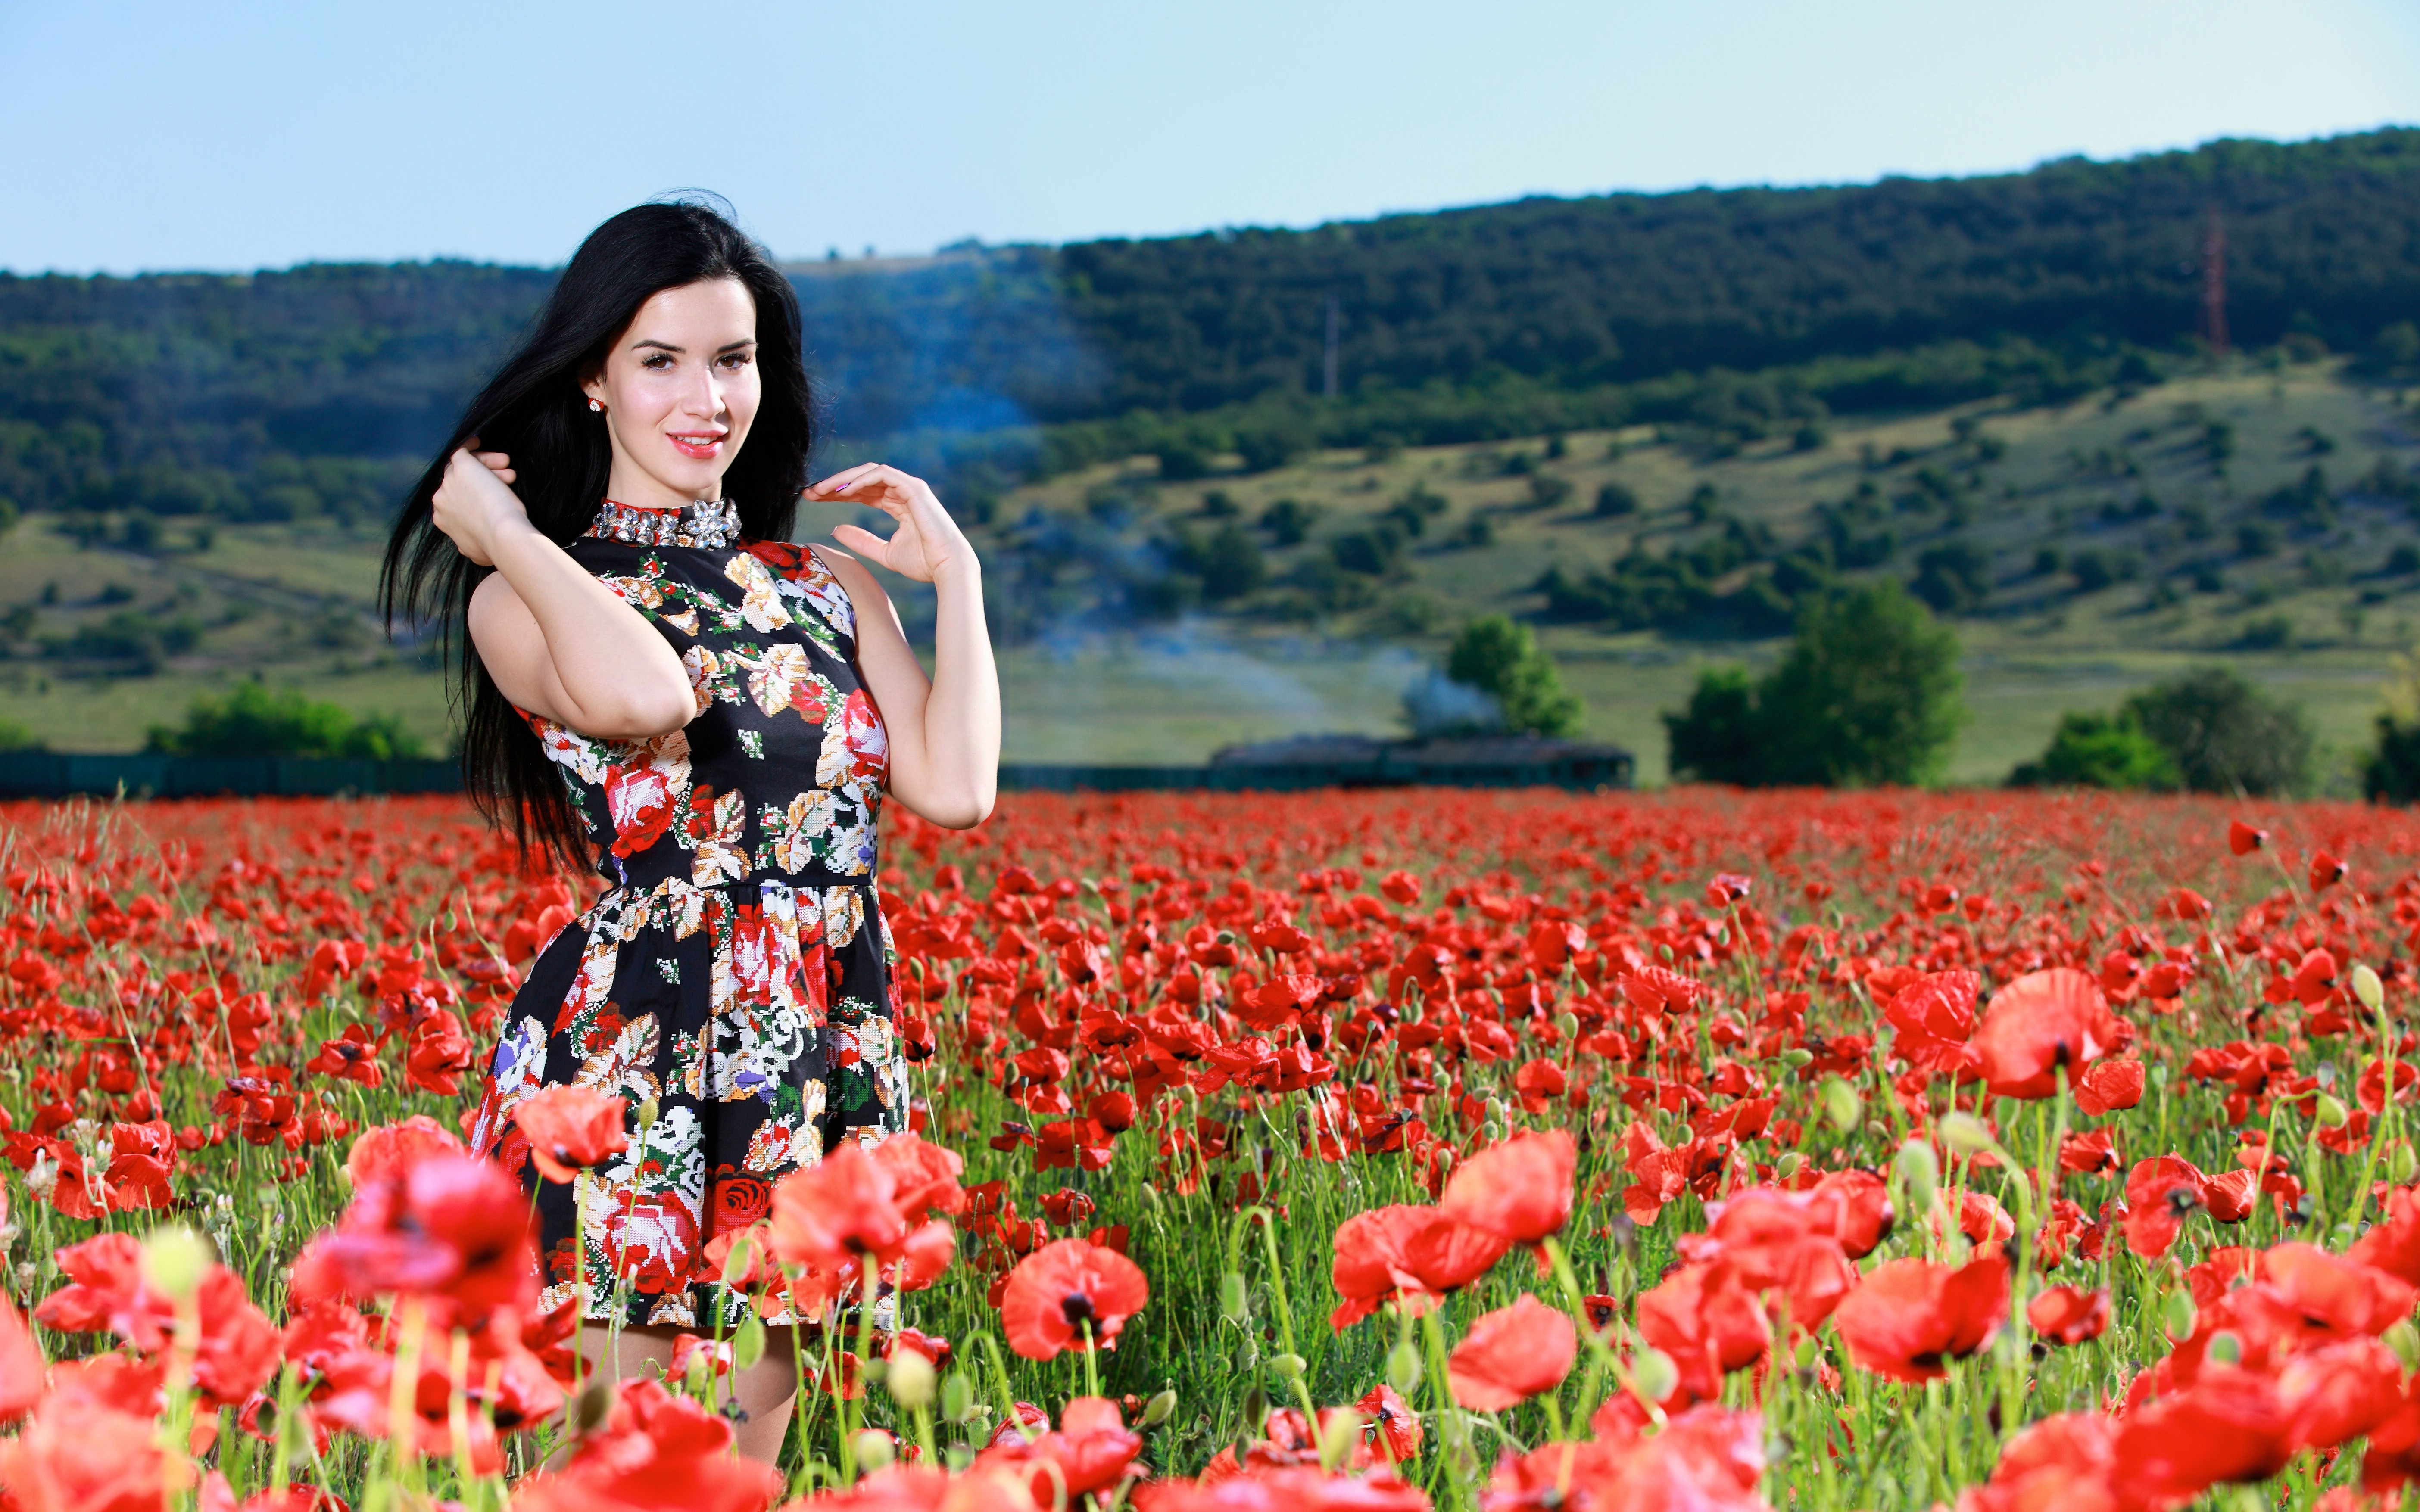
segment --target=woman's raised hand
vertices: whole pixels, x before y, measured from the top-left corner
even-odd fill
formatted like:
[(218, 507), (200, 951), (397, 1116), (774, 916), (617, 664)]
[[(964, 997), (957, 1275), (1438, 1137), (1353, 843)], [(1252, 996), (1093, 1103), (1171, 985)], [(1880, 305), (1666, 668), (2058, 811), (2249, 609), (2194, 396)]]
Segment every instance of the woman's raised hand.
[(899, 526), (887, 541), (854, 524), (840, 524), (832, 532), (835, 539), (862, 557), (908, 578), (932, 583), (954, 563), (973, 563), (973, 553), (965, 537), (924, 481), (883, 464), (866, 464), (842, 471), (806, 490), (812, 500), (865, 504), (888, 514)]
[(463, 556), (481, 566), (494, 564), (493, 543), (501, 532), (528, 524), (526, 509), (509, 486), (516, 476), (505, 453), (474, 451), (476, 437), (450, 455), (444, 475), (432, 499), (433, 524), (452, 540)]

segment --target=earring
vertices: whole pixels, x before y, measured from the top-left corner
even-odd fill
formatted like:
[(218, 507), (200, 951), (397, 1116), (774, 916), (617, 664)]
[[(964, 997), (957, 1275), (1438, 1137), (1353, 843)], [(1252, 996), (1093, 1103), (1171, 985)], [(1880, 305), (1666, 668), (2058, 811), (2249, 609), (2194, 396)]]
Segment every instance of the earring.
[(603, 412), (604, 407), (598, 399), (591, 398), (588, 402), (588, 407), (592, 412)]

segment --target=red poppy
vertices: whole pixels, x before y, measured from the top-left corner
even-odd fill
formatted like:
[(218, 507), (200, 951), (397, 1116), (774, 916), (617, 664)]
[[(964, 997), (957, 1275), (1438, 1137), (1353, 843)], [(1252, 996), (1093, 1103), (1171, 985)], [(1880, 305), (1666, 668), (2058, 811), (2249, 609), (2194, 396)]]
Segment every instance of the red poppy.
[(1148, 1303), (1149, 1286), (1141, 1269), (1122, 1255), (1076, 1238), (1046, 1244), (1019, 1261), (1009, 1273), (1001, 1304), (1003, 1327), (1013, 1350), (1027, 1359), (1046, 1360), (1092, 1341), (1109, 1349), (1128, 1318)]
[(1422, 1310), (1435, 1301), (1411, 1271), (1406, 1247), (1411, 1239), (1436, 1222), (1435, 1210), (1419, 1206), (1388, 1205), (1354, 1214), (1340, 1225), (1335, 1236), (1330, 1280), (1341, 1301), (1331, 1315), (1331, 1326), (1339, 1333), (1388, 1302), (1410, 1302)]
[[(176, 1337), (178, 1305), (141, 1280), (141, 1245), (129, 1234), (106, 1232), (57, 1251), (54, 1259), (70, 1283), (51, 1294), (35, 1309), (34, 1319), (45, 1327), (71, 1333), (110, 1331), (147, 1356), (163, 1355)], [(280, 1334), (249, 1300), (240, 1277), (215, 1262), (205, 1271), (191, 1304), (201, 1333), (193, 1366), (194, 1382), (203, 1401), (212, 1407), (239, 1405), (276, 1372)]]
[(2273, 1381), (2250, 1370), (2211, 1371), (2184, 1391), (2157, 1399), (2130, 1412), (2119, 1427), (2114, 1448), (2115, 1482), (2123, 1504), (2134, 1506), (2172, 1506), (2190, 1500), (2213, 1484), (2262, 1481), (2281, 1470), (2295, 1451), (2288, 1419)]
[(19, 1420), (39, 1401), (46, 1389), (46, 1363), (23, 1317), (7, 1301), (0, 1301), (0, 1426)]
[(1421, 1420), (1393, 1387), (1381, 1382), (1354, 1404), (1364, 1422), (1364, 1447), (1382, 1462), (1392, 1465), (1406, 1462), (1419, 1457), (1424, 1435)]
[(628, 1101), (577, 1083), (557, 1084), (525, 1098), (512, 1106), (512, 1118), (528, 1138), (530, 1159), (547, 1180), (568, 1184), (580, 1169), (589, 1168), (628, 1149)]
[(535, 1297), (536, 1266), (528, 1200), (517, 1185), (490, 1162), (458, 1154), (425, 1157), (401, 1174), (362, 1187), (334, 1230), (321, 1236), (297, 1263), (299, 1286), (308, 1259), (353, 1297), (387, 1293), (442, 1294), (475, 1314), (504, 1304), (525, 1307)]
[(1573, 1134), (1559, 1130), (1518, 1134), (1472, 1156), (1453, 1171), (1438, 1207), (1450, 1218), (1513, 1242), (1533, 1244), (1560, 1230), (1570, 1216), (1577, 1152)]
[(2261, 1276), (2301, 1315), (2314, 1324), (2342, 1334), (2377, 1335), (2413, 1311), (2416, 1288), (2410, 1283), (2356, 1259), (2336, 1257), (2304, 1242), (2286, 1242), (2273, 1246), (2259, 1257)]
[(2395, 1188), (2386, 1194), (2385, 1215), (2352, 1243), (2347, 1257), (2373, 1267), (2410, 1283), (2420, 1284), (2420, 1196), (2411, 1188)]
[(783, 1261), (837, 1276), (869, 1257), (879, 1265), (898, 1257), (910, 1231), (910, 1217), (899, 1207), (897, 1180), (861, 1143), (848, 1140), (819, 1163), (783, 1179), (774, 1188), (771, 1211), (771, 1242), (775, 1255)]
[(398, 1122), (372, 1127), (357, 1137), (346, 1164), (346, 1175), (355, 1191), (380, 1181), (400, 1177), (422, 1160), (436, 1155), (459, 1155), (465, 1151), (461, 1140), (427, 1115), (414, 1115)]
[(2139, 1161), (2129, 1175), (2126, 1187), (2125, 1231), (2129, 1247), (2145, 1258), (2159, 1258), (2172, 1246), (2185, 1218), (2204, 1203), (2209, 1179), (2182, 1157), (2171, 1155)]
[(1902, 1381), (1918, 1382), (1944, 1378), (1943, 1363), (1973, 1353), (1989, 1341), (2008, 1314), (2009, 1303), (2009, 1261), (1995, 1254), (1955, 1268), (1917, 1258), (1892, 1260), (1869, 1273), (1834, 1313), (1834, 1324), (1855, 1364), (1864, 1368)]
[(1823, 1217), (1832, 1235), (1851, 1259), (1860, 1259), (1876, 1248), (1895, 1225), (1895, 1215), (1888, 1199), (1888, 1187), (1879, 1175), (1859, 1168), (1828, 1173), (1801, 1196), (1810, 1211)]
[(1482, 1412), (1502, 1412), (1534, 1396), (1554, 1390), (1567, 1376), (1577, 1353), (1576, 1331), (1570, 1316), (1525, 1293), (1509, 1306), (1487, 1313), (1476, 1320), (1449, 1357), (1449, 1376), (1455, 1399), (1465, 1407)]
[(1961, 1512), (2044, 1512), (2053, 1508), (2073, 1508), (2077, 1512), (2115, 1512), (2115, 1494), (2109, 1483), (2115, 1465), (2116, 1423), (2098, 1412), (2058, 1413), (2028, 1425), (2004, 1450), (1985, 1487), (1968, 1489), (1959, 1503)]
[(2344, 878), (2348, 870), (2346, 862), (2322, 848), (2314, 853), (2309, 862), (2306, 874), (2309, 886), (2315, 891), (2323, 890)]
[(2038, 1335), (2054, 1344), (2071, 1345), (2086, 1342), (2102, 1335), (2109, 1321), (2110, 1299), (2105, 1288), (2086, 1288), (2063, 1285), (2045, 1288), (2029, 1302), (2026, 1311), (2027, 1322)]
[(1135, 1472), (1135, 1461), (1143, 1445), (1141, 1435), (1125, 1427), (1117, 1405), (1101, 1397), (1082, 1396), (1070, 1400), (1063, 1410), (1059, 1429), (1032, 1438), (1019, 1437), (983, 1452), (986, 1466), (1012, 1466), (1024, 1470), (1029, 1489), (1037, 1505), (1051, 1504), (1056, 1496), (1071, 1500), (1112, 1488)]
[(1683, 1267), (1637, 1299), (1637, 1325), (1641, 1337), (1671, 1358), (1679, 1368), (1679, 1387), (1688, 1399), (1711, 1399), (1720, 1394), (1724, 1374), (1755, 1364), (1768, 1350), (1772, 1326), (1755, 1294), (1741, 1286), (1736, 1273), (1720, 1265)]
[(2088, 1068), (2074, 1085), (2078, 1109), (2088, 1116), (2095, 1117), (2133, 1108), (2141, 1103), (2146, 1088), (2146, 1071), (2141, 1060), (2104, 1060)]
[(2388, 1347), (2373, 1338), (2357, 1337), (2290, 1357), (2277, 1373), (2277, 1389), (2288, 1418), (2288, 1438), (2295, 1448), (2329, 1449), (2366, 1433), (2386, 1420), (2401, 1405), (2402, 1365)]
[(2124, 1041), (2128, 1029), (2108, 1011), (2100, 985), (2089, 976), (2072, 968), (2059, 967), (2021, 976), (1995, 993), (1981, 1021), (1974, 1041), (1980, 1073), (1994, 1095), (2026, 1099), (2049, 1097), (2058, 1089), (2057, 1072), (2063, 1067), (2071, 1080)]
[(1976, 1071), (1976, 1052), (1969, 1043), (1977, 1027), (1976, 1007), (1981, 979), (1972, 970), (1951, 970), (1920, 977), (1891, 995), (1884, 1009), (1884, 1020), (1895, 1029), (1894, 1051), (1917, 1070), (1963, 1077)]
[(1712, 1221), (1704, 1235), (1682, 1237), (1681, 1252), (1695, 1263), (1717, 1263), (1730, 1269), (1743, 1287), (1751, 1291), (1780, 1290), (1787, 1298), (1789, 1320), (1810, 1331), (1821, 1323), (1857, 1283), (1857, 1271), (1831, 1231), (1830, 1214), (1792, 1194), (1753, 1187), (1710, 1208)]
[(641, 1512), (761, 1512), (783, 1489), (783, 1478), (772, 1467), (730, 1454), (732, 1429), (728, 1421), (696, 1402), (673, 1395), (652, 1377), (624, 1381), (604, 1428), (584, 1438), (575, 1455), (561, 1470), (534, 1477), (514, 1489), (515, 1512), (599, 1512), (600, 1507)]
[(2230, 822), (2227, 838), (2230, 851), (2237, 856), (2242, 856), (2266, 845), (2270, 833), (2239, 820)]
[(157, 1369), (146, 1371), (148, 1386), (140, 1401), (129, 1401), (122, 1361), (103, 1360), (61, 1366), (59, 1383), (18, 1436), (0, 1442), (0, 1478), (14, 1504), (31, 1512), (155, 1512), (171, 1504), (171, 1493), (192, 1487), (194, 1474), (186, 1461), (164, 1449), (160, 1439)]

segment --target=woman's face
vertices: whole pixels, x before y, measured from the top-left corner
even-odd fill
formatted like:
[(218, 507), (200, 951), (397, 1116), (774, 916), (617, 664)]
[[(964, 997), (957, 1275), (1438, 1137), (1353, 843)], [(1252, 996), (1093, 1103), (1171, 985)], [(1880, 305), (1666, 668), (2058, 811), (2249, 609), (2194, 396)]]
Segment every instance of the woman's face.
[(602, 404), (613, 452), (611, 497), (627, 504), (664, 507), (721, 497), (721, 481), (742, 444), (760, 402), (753, 298), (737, 279), (725, 277), (666, 289), (649, 298), (609, 351), (599, 372), (582, 386), (590, 399)]

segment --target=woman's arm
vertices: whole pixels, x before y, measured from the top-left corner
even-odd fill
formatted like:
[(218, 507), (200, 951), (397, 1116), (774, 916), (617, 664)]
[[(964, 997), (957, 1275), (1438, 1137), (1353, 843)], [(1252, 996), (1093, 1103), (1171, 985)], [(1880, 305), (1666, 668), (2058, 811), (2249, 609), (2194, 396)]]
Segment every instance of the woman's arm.
[(667, 641), (642, 615), (532, 526), (519, 499), (507, 486), (514, 475), (504, 454), (456, 451), (432, 503), (434, 522), (470, 561), (498, 569), (475, 588), (468, 610), (468, 631), (481, 661), (504, 696), (516, 705), (589, 737), (619, 740), (644, 739), (680, 728), (695, 716), (695, 702), (686, 672)]
[(1001, 725), (998, 677), (985, 619), (980, 563), (960, 532), (924, 482), (887, 466), (869, 464), (842, 472), (809, 490), (810, 498), (866, 504), (889, 514), (900, 526), (888, 542), (854, 525), (840, 525), (833, 535), (870, 561), (936, 587), (937, 609), (934, 677), (928, 682), (887, 595), (861, 563), (837, 551), (826, 556), (855, 607), (859, 671), (886, 726), (890, 753), (889, 789), (894, 797), (926, 820), (952, 828), (973, 827), (990, 815), (996, 796)]

